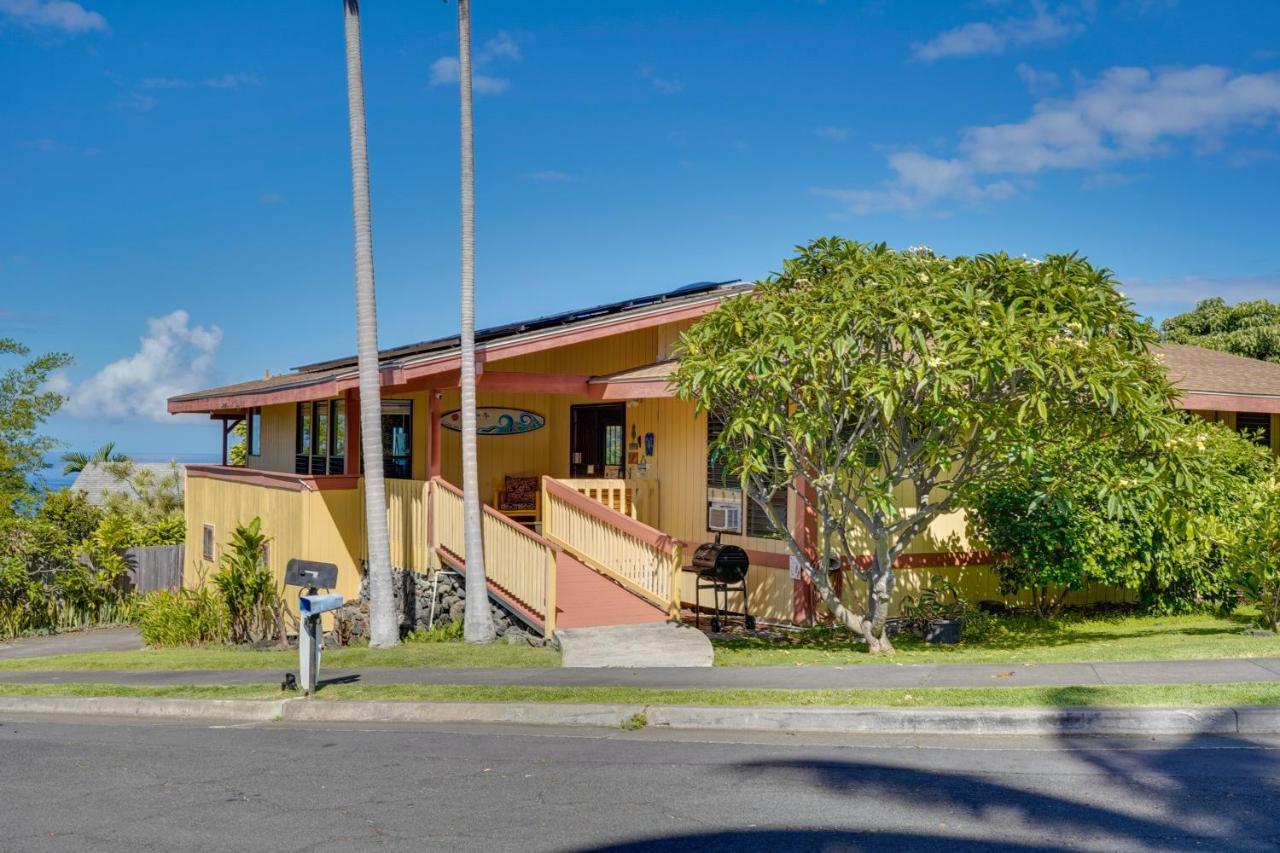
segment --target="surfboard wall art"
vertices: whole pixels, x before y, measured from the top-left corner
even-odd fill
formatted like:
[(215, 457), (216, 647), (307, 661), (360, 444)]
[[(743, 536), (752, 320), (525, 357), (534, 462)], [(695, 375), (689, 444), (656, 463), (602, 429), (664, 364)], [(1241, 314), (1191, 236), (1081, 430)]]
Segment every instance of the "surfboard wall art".
[[(545, 419), (542, 415), (525, 410), (504, 407), (480, 406), (477, 410), (477, 434), (490, 436), (515, 435), (533, 432), (545, 426)], [(461, 431), (461, 410), (454, 410), (442, 414), (441, 424), (444, 428), (456, 431)]]

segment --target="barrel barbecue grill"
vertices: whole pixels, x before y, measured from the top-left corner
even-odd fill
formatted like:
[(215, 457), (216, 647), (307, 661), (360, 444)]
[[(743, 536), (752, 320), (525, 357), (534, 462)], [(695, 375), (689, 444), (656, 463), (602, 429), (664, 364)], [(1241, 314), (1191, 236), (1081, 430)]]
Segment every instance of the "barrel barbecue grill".
[(695, 624), (700, 628), (701, 591), (708, 588), (713, 591), (714, 611), (710, 625), (713, 633), (719, 633), (728, 614), (728, 597), (731, 592), (738, 591), (742, 592), (744, 607), (743, 617), (747, 630), (755, 630), (755, 619), (749, 612), (746, 580), (749, 567), (749, 559), (745, 550), (738, 546), (720, 543), (720, 533), (716, 532), (716, 542), (700, 545), (693, 555), (692, 566), (697, 574), (695, 609)]

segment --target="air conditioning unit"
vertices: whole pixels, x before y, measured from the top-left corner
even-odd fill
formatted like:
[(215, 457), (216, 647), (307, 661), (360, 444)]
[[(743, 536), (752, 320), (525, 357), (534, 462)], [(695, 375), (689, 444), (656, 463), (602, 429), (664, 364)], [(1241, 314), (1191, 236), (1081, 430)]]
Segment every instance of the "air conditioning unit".
[(708, 508), (708, 529), (717, 532), (725, 532), (740, 533), (742, 529), (742, 508), (739, 502), (712, 501)]

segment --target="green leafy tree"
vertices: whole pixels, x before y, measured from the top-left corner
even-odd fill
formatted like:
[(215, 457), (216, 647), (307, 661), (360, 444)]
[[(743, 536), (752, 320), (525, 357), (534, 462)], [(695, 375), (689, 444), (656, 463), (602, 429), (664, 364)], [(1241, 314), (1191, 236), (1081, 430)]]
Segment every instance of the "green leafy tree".
[[(1268, 476), (1272, 463), (1268, 452), (1224, 427), (1194, 419), (1176, 429), (1163, 446), (1125, 448), (1106, 438), (1087, 447), (1044, 445), (1023, 465), (976, 485), (970, 520), (971, 532), (997, 555), (995, 566), (1004, 594), (1026, 593), (1041, 616), (1057, 615), (1069, 593), (1099, 584), (1137, 591), (1145, 607), (1164, 612), (1232, 605), (1234, 594), (1229, 554), (1249, 522), (1248, 505), (1240, 499)], [(1128, 492), (1123, 513), (1112, 513), (1098, 471), (1112, 472), (1114, 488)], [(1158, 455), (1177, 454), (1184, 463), (1173, 469), (1160, 467)], [(1153, 490), (1148, 479), (1150, 471), (1163, 471), (1167, 480)]]
[(1274, 476), (1258, 484), (1251, 492), (1252, 523), (1246, 535), (1240, 537), (1233, 557), (1237, 573), (1237, 585), (1243, 599), (1258, 608), (1263, 623), (1272, 631), (1280, 630), (1280, 478)]
[(247, 462), (247, 425), (246, 421), (240, 421), (232, 430), (232, 434), (239, 440), (228, 449), (228, 462), (231, 466), (244, 467)]
[(1231, 307), (1220, 296), (1198, 302), (1194, 310), (1168, 318), (1161, 325), (1161, 338), (1168, 342), (1192, 345), (1280, 363), (1280, 305), (1264, 299), (1241, 302)]
[[(862, 632), (872, 651), (893, 651), (885, 629), (894, 582), (894, 562), (934, 519), (958, 508), (971, 485), (1015, 467), (1049, 440), (1086, 447), (1103, 435), (1134, 444), (1162, 440), (1178, 423), (1168, 409), (1173, 390), (1147, 350), (1155, 333), (1135, 316), (1108, 273), (1071, 254), (1030, 261), (1001, 254), (948, 258), (923, 250), (900, 251), (827, 237), (802, 247), (750, 295), (728, 300), (681, 336), (676, 384), (680, 396), (715, 414), (725, 425), (714, 447), (807, 570), (825, 604), (842, 624)], [(816, 520), (819, 534), (812, 554), (796, 542), (768, 498), (798, 480), (806, 482), (798, 497)], [(854, 613), (837, 597), (824, 567), (850, 563), (869, 551), (866, 612)], [(1104, 497), (1115, 513), (1126, 496), (1100, 471)], [(1164, 457), (1160, 465), (1177, 465), (1176, 457)], [(1145, 479), (1162, 482), (1154, 470)]]
[[(40, 425), (57, 411), (66, 399), (61, 394), (47, 389), (47, 383), (54, 372), (71, 364), (71, 357), (62, 353), (53, 353), (34, 358), (21, 365), (0, 373), (0, 511), (11, 510), (18, 501), (31, 496), (30, 478), (44, 467), (43, 457), (55, 444), (52, 440), (37, 433)], [(14, 340), (0, 337), (0, 356), (28, 357), (29, 349)]]

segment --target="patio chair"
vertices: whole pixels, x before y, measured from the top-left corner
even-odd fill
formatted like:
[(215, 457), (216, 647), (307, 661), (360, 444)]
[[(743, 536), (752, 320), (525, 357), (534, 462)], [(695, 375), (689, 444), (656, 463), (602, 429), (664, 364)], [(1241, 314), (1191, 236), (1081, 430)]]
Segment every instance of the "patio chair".
[(511, 519), (527, 525), (536, 525), (540, 520), (540, 485), (538, 476), (519, 476), (505, 475), (504, 486), (495, 493), (494, 508)]

